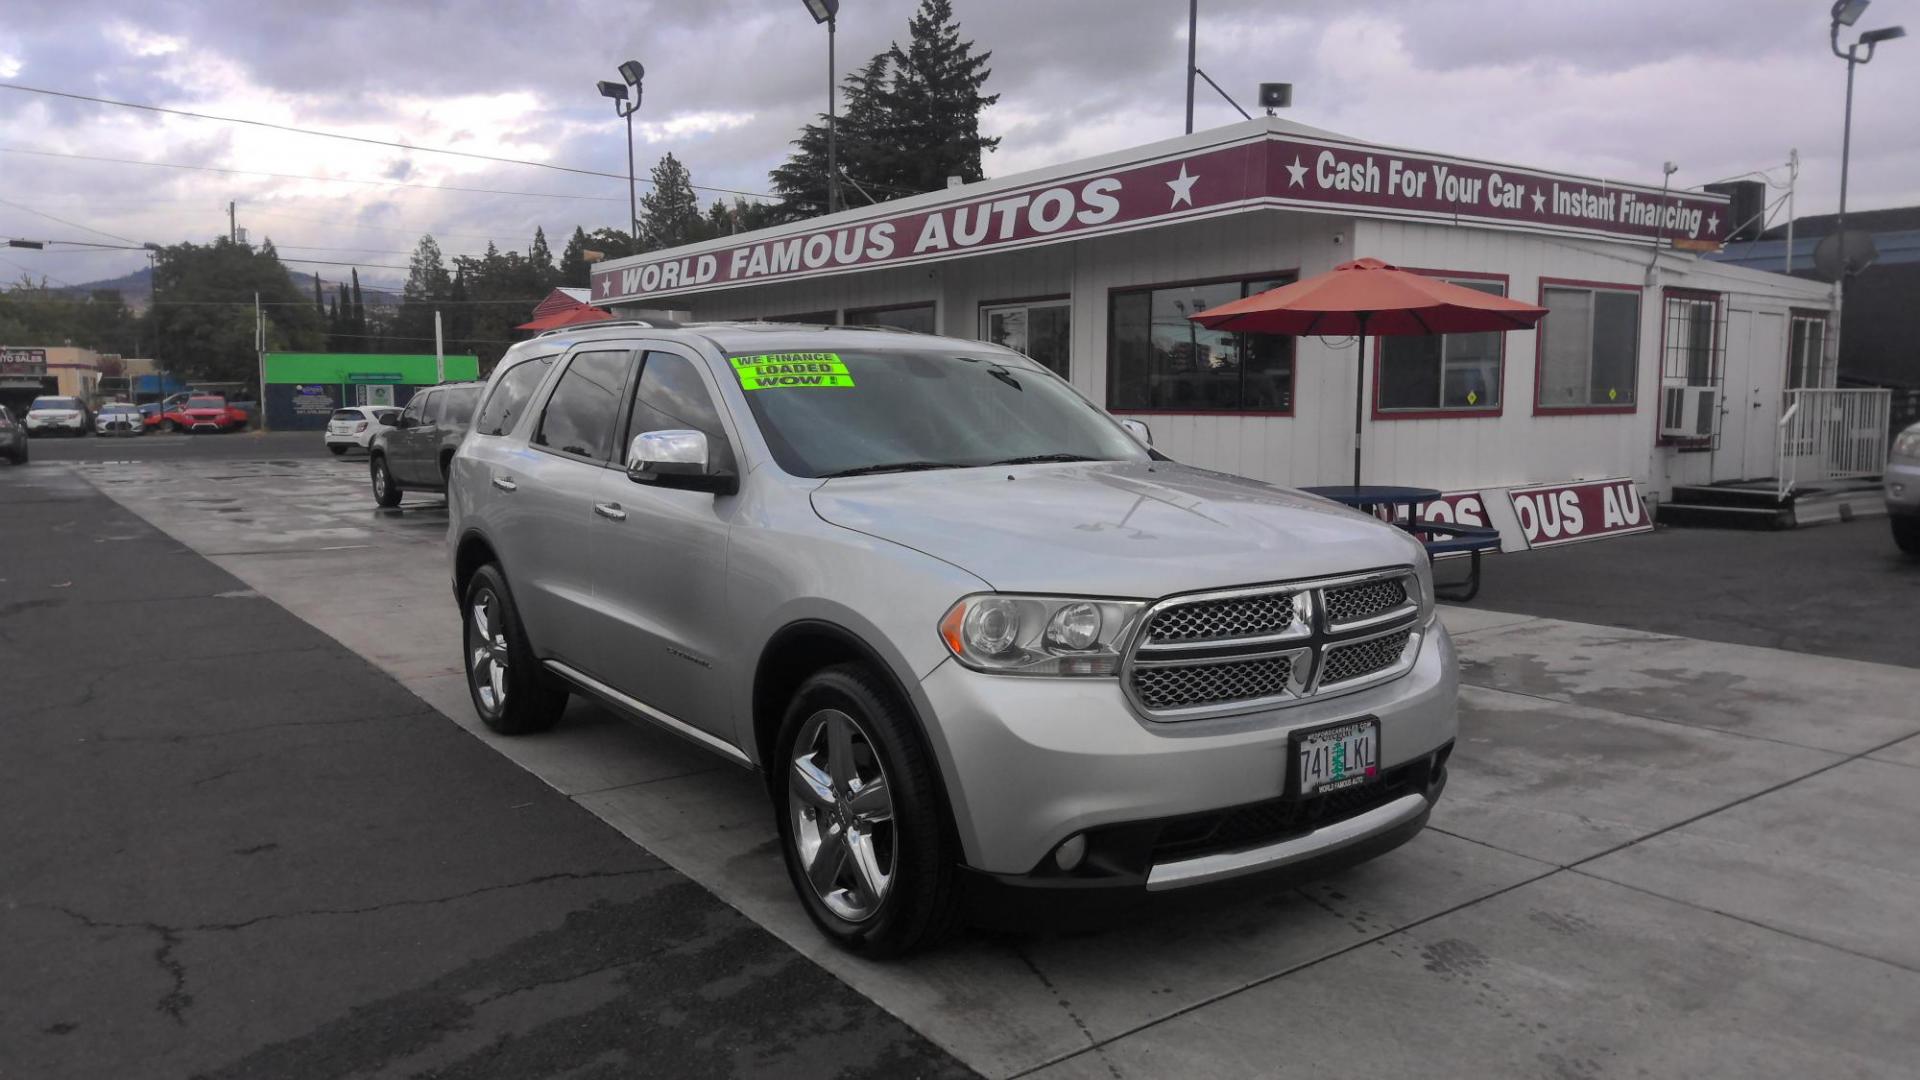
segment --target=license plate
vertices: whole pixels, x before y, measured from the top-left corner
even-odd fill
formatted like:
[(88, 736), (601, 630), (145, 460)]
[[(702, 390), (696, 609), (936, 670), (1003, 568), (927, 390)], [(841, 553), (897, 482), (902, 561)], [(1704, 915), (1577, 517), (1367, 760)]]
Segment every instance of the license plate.
[(1371, 717), (1297, 734), (1295, 746), (1296, 794), (1303, 798), (1372, 782), (1379, 777), (1379, 731), (1377, 719)]

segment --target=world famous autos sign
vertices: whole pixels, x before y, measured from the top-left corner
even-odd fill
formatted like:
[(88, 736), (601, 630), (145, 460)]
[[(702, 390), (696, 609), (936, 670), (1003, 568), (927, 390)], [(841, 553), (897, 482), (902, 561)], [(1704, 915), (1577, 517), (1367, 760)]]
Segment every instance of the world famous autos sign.
[(1227, 213), (1256, 206), (1276, 206), (1633, 240), (1716, 240), (1727, 227), (1724, 197), (1662, 190), (1337, 141), (1269, 133), (1229, 144), (1170, 154), (971, 196), (964, 187), (913, 208), (887, 213), (883, 206), (855, 220), (809, 228), (804, 226), (695, 245), (595, 268), (591, 278), (593, 303), (606, 304), (956, 258), (979, 252), (1011, 250)]

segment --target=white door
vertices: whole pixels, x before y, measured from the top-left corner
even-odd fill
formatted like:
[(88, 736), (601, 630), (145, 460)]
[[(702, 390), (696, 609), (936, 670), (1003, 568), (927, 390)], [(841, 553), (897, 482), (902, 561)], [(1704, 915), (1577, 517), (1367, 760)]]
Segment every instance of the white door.
[(1787, 343), (1785, 314), (1755, 312), (1750, 320), (1747, 348), (1745, 391), (1745, 432), (1741, 450), (1745, 480), (1772, 477), (1777, 470), (1777, 424), (1782, 406)]

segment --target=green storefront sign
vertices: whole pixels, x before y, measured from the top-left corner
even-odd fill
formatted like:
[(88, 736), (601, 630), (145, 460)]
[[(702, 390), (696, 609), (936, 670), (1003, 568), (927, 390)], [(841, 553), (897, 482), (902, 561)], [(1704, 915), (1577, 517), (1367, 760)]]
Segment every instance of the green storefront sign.
[[(265, 356), (265, 381), (270, 384), (389, 384), (423, 386), (437, 383), (442, 379), (433, 354), (358, 354), (270, 353)], [(444, 380), (465, 381), (478, 379), (478, 357), (473, 355), (447, 355), (444, 359)]]

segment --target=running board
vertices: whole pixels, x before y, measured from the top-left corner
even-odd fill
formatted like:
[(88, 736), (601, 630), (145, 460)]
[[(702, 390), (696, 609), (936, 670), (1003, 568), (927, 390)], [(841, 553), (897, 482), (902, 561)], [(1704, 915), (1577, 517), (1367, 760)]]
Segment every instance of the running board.
[(753, 768), (753, 762), (734, 745), (656, 709), (558, 661), (549, 659), (543, 662), (545, 667), (568, 682), (610, 705), (665, 728), (742, 766)]

